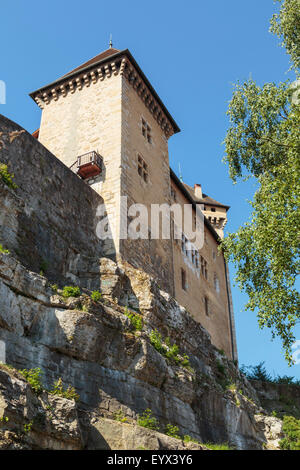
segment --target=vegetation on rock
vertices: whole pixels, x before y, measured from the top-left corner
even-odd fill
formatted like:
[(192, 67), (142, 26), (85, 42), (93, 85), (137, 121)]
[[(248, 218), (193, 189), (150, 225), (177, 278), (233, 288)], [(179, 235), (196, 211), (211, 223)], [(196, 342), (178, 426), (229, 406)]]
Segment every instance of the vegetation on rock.
[(171, 344), (171, 341), (169, 337), (163, 339), (161, 334), (156, 329), (151, 331), (150, 336), (150, 341), (153, 347), (161, 354), (169, 360), (174, 362), (179, 365), (188, 369), (191, 369), (189, 358), (186, 354), (180, 354), (178, 345), (174, 344), (176, 343)]
[(146, 409), (142, 414), (138, 416), (137, 424), (140, 426), (157, 431), (159, 431), (160, 427), (157, 418), (154, 417), (152, 412), (151, 409)]
[(172, 437), (177, 439), (181, 439), (181, 438), (179, 434), (179, 428), (176, 426), (171, 424), (167, 424), (166, 426), (165, 433), (167, 435), (170, 437)]
[(300, 450), (300, 420), (295, 418), (291, 416), (284, 416), (283, 421), (283, 425), (282, 430), (284, 434), (284, 438), (280, 442), (280, 448), (283, 450)]
[(79, 297), (81, 294), (80, 288), (79, 287), (71, 286), (65, 286), (62, 291), (62, 296), (66, 298), (73, 297)]
[(44, 389), (42, 383), (42, 370), (39, 368), (28, 369), (30, 370), (24, 369), (20, 371), (20, 372), (31, 386), (34, 392), (38, 395), (42, 393)]
[(91, 294), (91, 299), (95, 302), (99, 302), (102, 298), (102, 294), (98, 291), (93, 291)]
[(72, 400), (78, 401), (80, 397), (79, 396), (76, 392), (74, 387), (69, 386), (66, 388), (63, 387), (63, 383), (61, 378), (58, 379), (58, 380), (54, 382), (53, 389), (48, 391), (50, 394), (59, 396)]
[(141, 316), (141, 315), (130, 313), (127, 307), (126, 307), (124, 311), (124, 313), (129, 319), (131, 323), (135, 330), (140, 331), (142, 330), (143, 326), (143, 320)]
[(10, 251), (4, 248), (2, 244), (0, 244), (0, 254), (10, 254)]
[(16, 189), (17, 187), (17, 185), (13, 182), (14, 174), (8, 172), (8, 167), (7, 165), (0, 162), (0, 178), (6, 185), (12, 189)]

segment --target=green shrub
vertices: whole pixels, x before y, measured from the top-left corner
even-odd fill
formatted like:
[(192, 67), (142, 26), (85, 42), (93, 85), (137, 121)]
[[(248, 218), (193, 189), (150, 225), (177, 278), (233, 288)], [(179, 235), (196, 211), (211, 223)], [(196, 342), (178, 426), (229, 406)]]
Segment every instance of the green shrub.
[(89, 311), (89, 309), (87, 305), (83, 304), (83, 306), (81, 303), (80, 308), (80, 310), (86, 313), (90, 312)]
[(188, 435), (185, 435), (183, 441), (186, 443), (192, 442), (198, 444), (199, 444), (201, 443), (197, 440)]
[(81, 294), (80, 288), (78, 287), (70, 286), (66, 286), (63, 288), (62, 295), (62, 296), (66, 298), (73, 297), (79, 297)]
[(13, 181), (14, 175), (8, 172), (8, 168), (6, 164), (0, 163), (0, 178), (6, 185), (12, 189), (16, 189), (17, 187), (17, 186)]
[(0, 419), (0, 422), (5, 423), (9, 422), (9, 418), (7, 417), (2, 416)]
[(279, 442), (280, 448), (283, 450), (300, 450), (300, 420), (297, 419), (291, 416), (284, 416), (282, 430), (284, 434), (284, 438)]
[(167, 351), (165, 347), (163, 346), (162, 341), (162, 337), (160, 333), (159, 333), (157, 329), (153, 330), (152, 330), (150, 334), (150, 342), (155, 349), (160, 353), (164, 355), (165, 355)]
[(53, 284), (50, 286), (53, 291), (57, 293), (58, 291), (58, 285), (57, 284)]
[(178, 357), (179, 353), (179, 347), (175, 344), (169, 346), (167, 351), (166, 351), (165, 355), (168, 359), (173, 360), (176, 362), (180, 362), (180, 358)]
[(10, 254), (10, 251), (6, 249), (5, 250), (2, 244), (0, 244), (0, 253), (3, 254)]
[(126, 306), (124, 313), (129, 319), (132, 325), (137, 331), (141, 331), (143, 327), (143, 320), (141, 316), (141, 315), (130, 313)]
[(44, 389), (42, 383), (42, 372), (40, 368), (34, 368), (29, 370), (25, 369), (21, 370), (20, 372), (27, 381), (29, 383), (36, 394), (41, 394)]
[(159, 423), (157, 419), (152, 415), (152, 413), (151, 409), (146, 409), (142, 414), (138, 416), (137, 424), (140, 426), (150, 429), (158, 431), (159, 429)]
[(168, 424), (166, 425), (165, 434), (169, 436), (177, 439), (181, 439), (180, 435), (179, 434), (179, 429), (178, 427), (171, 424)]
[[(169, 337), (163, 339), (161, 334), (160, 334), (157, 329), (151, 331), (150, 336), (150, 342), (157, 351), (169, 360), (173, 361), (177, 364), (190, 370), (192, 370), (190, 366), (189, 358), (186, 354), (180, 355), (179, 348), (175, 343), (171, 345), (171, 341)], [(166, 346), (163, 345), (166, 344)]]
[(182, 358), (181, 363), (182, 366), (191, 370), (191, 368), (189, 360), (189, 356), (185, 354), (183, 356), (183, 360)]
[(33, 421), (29, 422), (28, 424), (24, 424), (24, 433), (29, 433), (31, 430), (33, 425)]
[(114, 412), (114, 415), (113, 413), (114, 420), (124, 423), (125, 422), (127, 422), (127, 416), (126, 418), (125, 414), (122, 409), (117, 410), (119, 411)]
[(78, 401), (80, 397), (79, 396), (76, 392), (74, 387), (69, 386), (65, 389), (63, 386), (63, 383), (61, 378), (59, 378), (54, 384), (53, 389), (49, 391), (50, 394), (55, 395), (72, 400)]
[(99, 302), (101, 300), (102, 296), (102, 294), (98, 291), (93, 291), (91, 295), (92, 300), (95, 302)]

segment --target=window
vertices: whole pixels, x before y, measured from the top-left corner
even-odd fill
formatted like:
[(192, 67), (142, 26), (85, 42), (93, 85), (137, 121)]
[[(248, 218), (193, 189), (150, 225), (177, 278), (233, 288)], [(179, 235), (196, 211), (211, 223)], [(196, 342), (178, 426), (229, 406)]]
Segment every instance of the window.
[(216, 273), (214, 273), (214, 286), (217, 293), (221, 292), (220, 291), (220, 285), (219, 280)]
[(209, 304), (208, 299), (205, 295), (204, 299), (204, 303), (205, 311), (206, 316), (209, 316)]
[(141, 156), (139, 154), (138, 157), (138, 173), (145, 182), (148, 182), (148, 166)]
[(181, 269), (181, 280), (182, 288), (183, 290), (187, 290), (187, 284), (186, 275), (186, 271), (183, 269)]
[(201, 268), (201, 272), (202, 274), (206, 280), (208, 279), (208, 275), (207, 262), (200, 254)]
[(142, 120), (142, 134), (146, 140), (150, 143), (152, 143), (151, 129), (147, 122), (143, 119)]
[(171, 198), (176, 202), (177, 199), (176, 192), (174, 189), (174, 188), (171, 187)]
[(195, 253), (195, 264), (197, 269), (199, 269), (199, 253), (197, 250)]
[(182, 238), (181, 243), (182, 251), (187, 257), (189, 253), (188, 254), (189, 248), (189, 242), (187, 238), (186, 238), (184, 234), (182, 234)]
[(211, 212), (216, 212), (216, 209), (212, 207), (211, 210)]
[(216, 253), (213, 249), (212, 254), (212, 255), (214, 262), (216, 259)]

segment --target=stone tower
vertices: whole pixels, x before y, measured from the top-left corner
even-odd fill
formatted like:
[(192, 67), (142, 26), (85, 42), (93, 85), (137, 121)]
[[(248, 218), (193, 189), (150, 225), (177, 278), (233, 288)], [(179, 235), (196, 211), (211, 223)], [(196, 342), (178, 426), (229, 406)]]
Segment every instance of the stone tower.
[(70, 168), (78, 156), (91, 152), (97, 152), (103, 159), (103, 167), (100, 175), (89, 181), (93, 188), (102, 195), (109, 215), (114, 242), (110, 255), (120, 256), (132, 264), (159, 278), (162, 287), (174, 295), (172, 244), (171, 240), (124, 240), (120, 234), (121, 196), (128, 196), (128, 207), (133, 203), (141, 203), (145, 205), (167, 203), (170, 199), (170, 174), (168, 150), (168, 140), (179, 128), (131, 54), (128, 50), (120, 51), (112, 47), (53, 82), (32, 93), (31, 96), (43, 111), (39, 133), (39, 141)]

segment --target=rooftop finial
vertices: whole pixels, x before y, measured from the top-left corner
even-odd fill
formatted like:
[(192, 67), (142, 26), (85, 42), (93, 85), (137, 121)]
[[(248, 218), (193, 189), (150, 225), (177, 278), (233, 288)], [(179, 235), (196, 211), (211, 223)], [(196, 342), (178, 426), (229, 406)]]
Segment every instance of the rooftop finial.
[(113, 47), (112, 38), (112, 34), (110, 34), (109, 48), (112, 48)]
[(181, 164), (179, 162), (179, 178), (182, 183), (183, 183), (183, 180), (181, 168)]

